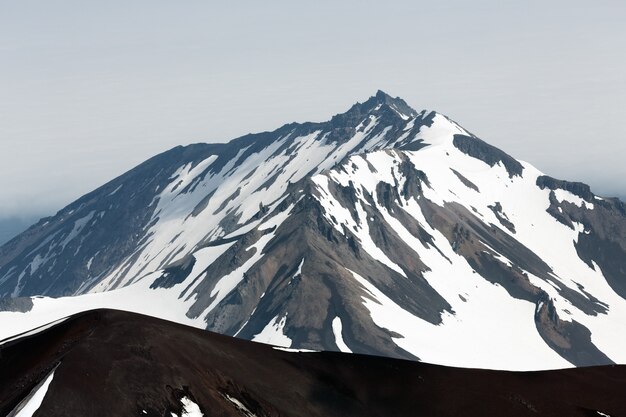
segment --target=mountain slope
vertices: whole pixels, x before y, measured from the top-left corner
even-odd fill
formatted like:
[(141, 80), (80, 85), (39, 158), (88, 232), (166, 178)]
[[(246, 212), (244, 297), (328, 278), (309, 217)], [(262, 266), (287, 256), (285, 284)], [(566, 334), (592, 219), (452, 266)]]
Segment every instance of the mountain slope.
[(129, 313), (100, 310), (72, 317), (50, 328), (1, 344), (0, 371), (0, 414), (9, 415), (25, 406), (37, 411), (34, 416), (110, 416), (114, 415), (175, 416), (413, 416), (528, 416), (618, 416), (626, 413), (626, 406), (620, 394), (626, 378), (625, 367), (603, 367), (524, 373), (450, 368), (386, 358), (325, 352), (319, 353), (295, 353)]
[(505, 369), (535, 369), (626, 362), (625, 343), (617, 335), (626, 330), (626, 209), (619, 200), (596, 197), (584, 184), (559, 181), (489, 145), (439, 113), (411, 110), (404, 102), (381, 93), (324, 123), (291, 124), (269, 133), (246, 136), (226, 144), (200, 145), (174, 149), (150, 160), (39, 223), (0, 249), (0, 295), (15, 297), (75, 295), (57, 300), (35, 298), (29, 313), (0, 313), (0, 319), (10, 323), (6, 334), (92, 307), (112, 307), (141, 312), (226, 334), (296, 348), (352, 351), (453, 365)]
[[(261, 214), (271, 204), (287, 194), (288, 184), (297, 182), (312, 172), (318, 172), (333, 165), (350, 153), (389, 146), (410, 146), (421, 125), (431, 123), (433, 114), (418, 114), (402, 101), (380, 92), (376, 96), (325, 123), (288, 124), (275, 131), (244, 136), (227, 144), (199, 144), (176, 148), (155, 157), (66, 207), (55, 216), (41, 221), (0, 249), (0, 294), (16, 296), (31, 295), (68, 295), (86, 292), (99, 282), (108, 289), (119, 287), (135, 279), (145, 271), (153, 271), (163, 266), (185, 250), (190, 251), (195, 245), (232, 232)], [(415, 126), (404, 132), (409, 117)]]

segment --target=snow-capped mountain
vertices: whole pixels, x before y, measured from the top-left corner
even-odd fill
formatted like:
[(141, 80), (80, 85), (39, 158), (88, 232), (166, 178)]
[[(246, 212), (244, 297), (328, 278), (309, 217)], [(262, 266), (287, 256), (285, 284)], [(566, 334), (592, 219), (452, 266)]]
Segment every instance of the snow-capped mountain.
[(348, 351), (422, 360), (439, 364), (506, 369), (554, 368), (626, 361), (626, 289), (626, 207), (618, 200), (595, 196), (586, 185), (557, 180), (491, 146), (439, 113), (413, 110), (403, 100), (380, 93), (323, 123), (288, 124), (272, 132), (244, 136), (225, 144), (200, 144), (178, 147), (153, 158), (38, 223), (0, 249), (0, 296), (11, 298), (0, 316), (6, 336), (87, 308), (112, 307), (144, 313), (239, 337), (299, 349)]

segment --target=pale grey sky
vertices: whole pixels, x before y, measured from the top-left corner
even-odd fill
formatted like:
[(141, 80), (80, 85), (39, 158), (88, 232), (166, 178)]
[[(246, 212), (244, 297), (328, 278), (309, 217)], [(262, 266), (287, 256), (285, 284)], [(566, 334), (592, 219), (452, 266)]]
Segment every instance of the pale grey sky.
[(292, 121), (322, 121), (381, 90), (403, 98), (416, 109), (433, 109), (448, 115), (480, 137), (553, 176), (590, 183), (599, 194), (626, 195), (626, 122), (626, 1), (533, 0), (374, 1), (182, 1), (0, 0), (0, 217), (51, 214), (69, 202), (155, 154), (179, 144), (228, 140), (246, 133), (273, 129)]

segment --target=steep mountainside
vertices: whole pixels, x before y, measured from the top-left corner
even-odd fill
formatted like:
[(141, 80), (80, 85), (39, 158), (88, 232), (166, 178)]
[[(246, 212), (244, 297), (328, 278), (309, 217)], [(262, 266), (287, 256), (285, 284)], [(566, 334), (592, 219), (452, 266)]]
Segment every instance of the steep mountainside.
[(244, 417), (297, 416), (499, 416), (618, 416), (626, 414), (626, 404), (622, 396), (626, 373), (624, 366), (612, 366), (526, 373), (450, 368), (388, 358), (327, 352), (319, 353), (295, 353), (133, 314), (109, 311), (95, 311), (70, 318), (53, 327), (0, 344), (0, 414), (11, 416), (28, 410), (36, 416), (72, 416), (76, 417), (121, 416), (171, 417), (232, 416)]
[[(626, 207), (619, 200), (596, 197), (586, 185), (556, 180), (488, 144), (439, 113), (411, 110), (404, 102), (381, 93), (324, 123), (289, 124), (271, 133), (244, 136), (227, 144), (197, 145), (176, 148), (150, 160), (44, 220), (0, 249), (0, 295), (27, 301), (17, 303), (29, 313), (0, 313), (0, 320), (7, 321), (5, 335), (88, 308), (112, 307), (141, 312), (226, 334), (294, 348), (351, 351), (453, 365), (507, 369), (533, 369), (626, 362), (626, 341), (619, 337), (626, 329)], [(75, 296), (61, 299), (29, 298), (36, 295)]]
[(39, 295), (72, 295), (87, 292), (97, 284), (106, 289), (122, 286), (145, 273), (156, 270), (197, 247), (234, 232), (241, 233), (241, 225), (258, 223), (277, 202), (296, 191), (293, 184), (312, 174), (331, 167), (349, 154), (388, 147), (412, 147), (421, 126), (431, 124), (435, 113), (417, 113), (400, 100), (391, 98), (380, 91), (376, 96), (325, 123), (288, 124), (273, 132), (247, 135), (226, 144), (197, 144), (186, 147), (178, 147), (155, 157), (66, 207), (53, 217), (44, 219), (0, 249), (0, 295), (10, 296)]

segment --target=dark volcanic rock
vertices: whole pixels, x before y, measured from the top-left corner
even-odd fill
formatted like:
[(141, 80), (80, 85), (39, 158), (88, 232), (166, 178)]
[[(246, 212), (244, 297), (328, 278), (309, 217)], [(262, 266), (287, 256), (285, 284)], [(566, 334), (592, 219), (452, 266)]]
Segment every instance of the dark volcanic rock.
[(472, 189), (477, 192), (480, 192), (479, 188), (456, 170), (451, 168), (450, 169), (464, 185), (471, 189)]
[(156, 279), (151, 285), (150, 288), (170, 288), (175, 285), (184, 281), (192, 270), (195, 263), (195, 259), (191, 254), (178, 261), (171, 264), (165, 268), (161, 276)]
[(454, 135), (453, 143), (456, 148), (465, 153), (475, 158), (479, 159), (492, 166), (493, 166), (500, 162), (504, 165), (510, 177), (517, 176), (521, 176), (523, 171), (523, 166), (515, 159), (499, 149), (487, 143), (476, 137), (457, 134), (458, 135)]
[(186, 397), (195, 402), (205, 416), (249, 416), (235, 405), (233, 398), (256, 416), (308, 417), (313, 416), (481, 416), (594, 416), (600, 412), (612, 416), (626, 415), (623, 387), (626, 382), (626, 367), (612, 366), (523, 373), (452, 368), (380, 357), (334, 353), (294, 353), (277, 350), (269, 346), (223, 336), (148, 317), (123, 312), (100, 310), (79, 315), (39, 334), (2, 345), (0, 361), (0, 414), (7, 415), (54, 369), (54, 376), (36, 416), (104, 417), (133, 415), (150, 417), (178, 415), (182, 412), (181, 398)]
[(563, 357), (576, 366), (588, 366), (614, 363), (592, 343), (590, 331), (577, 321), (573, 320), (569, 322), (561, 320), (558, 316), (552, 300), (549, 300), (545, 294), (538, 306), (535, 316), (535, 320), (539, 333), (549, 346)]
[(502, 226), (506, 227), (510, 231), (513, 233), (516, 233), (515, 229), (515, 225), (509, 220), (507, 215), (503, 211), (502, 205), (499, 201), (494, 204), (487, 207), (492, 210), (492, 211)]
[(594, 195), (591, 191), (590, 187), (586, 184), (579, 182), (572, 182), (561, 180), (556, 179), (548, 176), (543, 175), (538, 177), (536, 183), (541, 189), (547, 188), (551, 190), (562, 189), (571, 192), (571, 193), (580, 197), (587, 201), (593, 201)]

